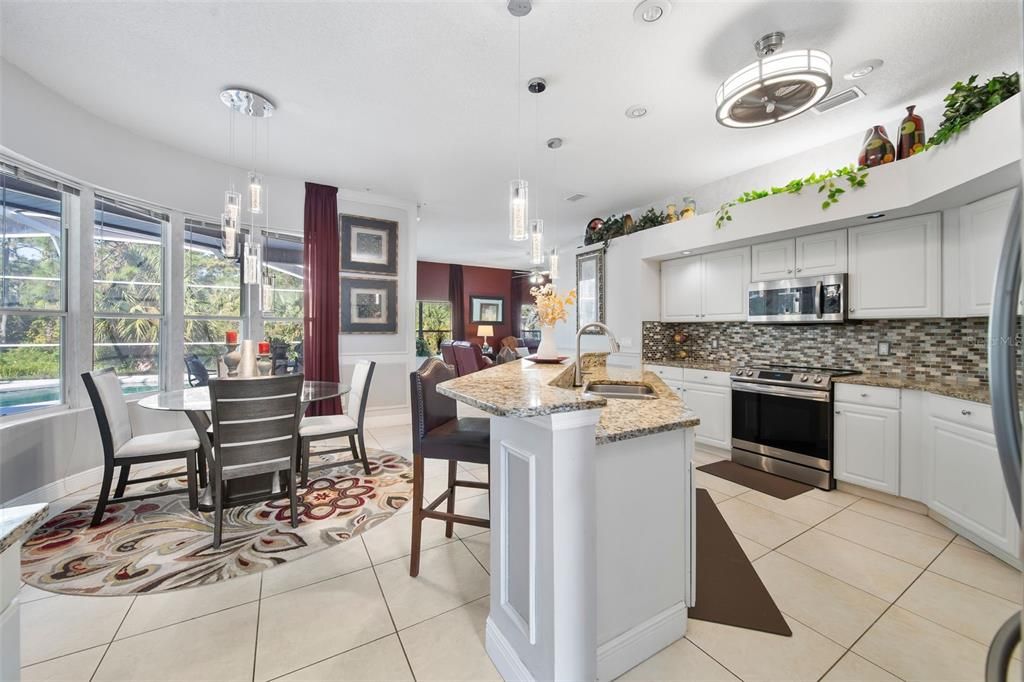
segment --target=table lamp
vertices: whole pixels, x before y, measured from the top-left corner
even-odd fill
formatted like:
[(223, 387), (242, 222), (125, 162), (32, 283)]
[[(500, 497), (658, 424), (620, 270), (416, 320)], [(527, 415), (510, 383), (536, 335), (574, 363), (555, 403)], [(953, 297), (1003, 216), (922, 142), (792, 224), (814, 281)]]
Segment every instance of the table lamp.
[(478, 335), (483, 337), (483, 350), (485, 351), (489, 350), (489, 345), (487, 341), (488, 337), (493, 336), (494, 332), (493, 325), (487, 324), (482, 324), (478, 326)]

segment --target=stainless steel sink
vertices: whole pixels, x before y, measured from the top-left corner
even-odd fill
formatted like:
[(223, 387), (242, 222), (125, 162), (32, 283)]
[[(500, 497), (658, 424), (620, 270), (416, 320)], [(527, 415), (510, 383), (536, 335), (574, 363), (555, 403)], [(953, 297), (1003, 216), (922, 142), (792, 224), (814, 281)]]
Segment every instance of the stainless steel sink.
[(584, 393), (601, 396), (610, 399), (620, 399), (651, 400), (659, 398), (656, 392), (651, 386), (644, 384), (619, 384), (596, 382), (588, 384)]

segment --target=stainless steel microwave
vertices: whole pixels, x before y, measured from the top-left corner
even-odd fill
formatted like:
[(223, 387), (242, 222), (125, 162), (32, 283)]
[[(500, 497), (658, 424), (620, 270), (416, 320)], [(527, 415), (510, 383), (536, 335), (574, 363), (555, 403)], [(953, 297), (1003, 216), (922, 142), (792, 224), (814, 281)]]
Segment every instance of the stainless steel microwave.
[(748, 286), (747, 321), (754, 323), (840, 323), (846, 320), (846, 297), (847, 277), (846, 273), (815, 277), (805, 277), (753, 283)]

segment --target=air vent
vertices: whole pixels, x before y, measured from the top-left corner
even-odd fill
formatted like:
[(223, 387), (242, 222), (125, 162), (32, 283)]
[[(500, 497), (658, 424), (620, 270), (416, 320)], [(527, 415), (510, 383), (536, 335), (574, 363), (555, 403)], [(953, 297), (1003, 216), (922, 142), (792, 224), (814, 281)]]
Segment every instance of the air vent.
[(565, 196), (565, 200), (569, 202), (576, 202), (585, 198), (586, 195), (579, 193), (575, 193), (566, 197)]
[(822, 114), (860, 99), (866, 96), (864, 92), (858, 87), (852, 87), (844, 91), (822, 101), (817, 105), (811, 108), (815, 113)]

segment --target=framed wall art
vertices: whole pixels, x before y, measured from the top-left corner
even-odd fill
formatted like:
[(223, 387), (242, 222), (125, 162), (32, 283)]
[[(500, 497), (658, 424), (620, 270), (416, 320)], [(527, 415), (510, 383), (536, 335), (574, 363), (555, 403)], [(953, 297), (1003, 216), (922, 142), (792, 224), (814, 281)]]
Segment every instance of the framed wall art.
[(370, 273), (381, 275), (398, 275), (398, 222), (366, 217), (341, 214), (341, 252), (340, 267), (342, 272)]
[(397, 334), (397, 281), (392, 279), (358, 278), (342, 278), (340, 303), (341, 311), (340, 333), (357, 334)]
[(505, 304), (505, 299), (502, 297), (490, 296), (470, 295), (471, 318), (470, 322), (473, 324), (504, 324), (505, 320), (504, 312)]

